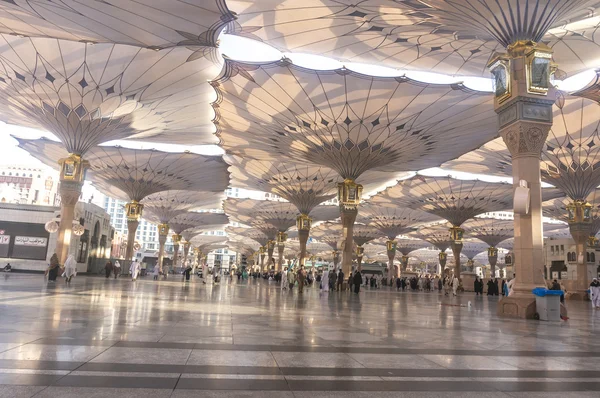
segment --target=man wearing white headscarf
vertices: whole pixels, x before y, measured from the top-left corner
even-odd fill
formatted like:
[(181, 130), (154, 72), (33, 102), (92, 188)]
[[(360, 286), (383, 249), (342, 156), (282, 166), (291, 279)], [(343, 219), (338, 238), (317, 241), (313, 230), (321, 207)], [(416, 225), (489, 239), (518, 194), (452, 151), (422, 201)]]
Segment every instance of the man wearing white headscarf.
[(66, 261), (65, 262), (64, 269), (65, 267), (64, 275), (66, 279), (66, 283), (70, 283), (73, 276), (76, 276), (77, 270), (76, 266), (77, 264), (75, 260), (74, 259), (73, 255), (69, 255)]
[(136, 281), (137, 278), (140, 270), (140, 264), (135, 260), (131, 262), (130, 271), (132, 277), (132, 281)]
[(288, 285), (287, 271), (284, 267), (283, 273), (282, 271), (281, 289), (282, 291), (287, 290), (288, 290), (289, 286)]
[(329, 274), (327, 269), (324, 269), (322, 275), (321, 284), (320, 288), (321, 292), (329, 293)]
[(590, 285), (590, 292), (592, 304), (592, 308), (600, 308), (600, 283), (597, 278), (594, 278), (591, 284)]

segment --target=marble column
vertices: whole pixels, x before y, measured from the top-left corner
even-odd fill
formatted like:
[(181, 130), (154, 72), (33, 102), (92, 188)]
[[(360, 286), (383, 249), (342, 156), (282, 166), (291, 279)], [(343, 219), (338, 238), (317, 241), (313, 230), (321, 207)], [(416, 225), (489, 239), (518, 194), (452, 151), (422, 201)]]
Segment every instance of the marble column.
[(407, 270), (408, 263), (409, 259), (409, 256), (405, 255), (402, 255), (401, 258), (401, 272), (406, 272)]
[(173, 245), (174, 249), (173, 260), (173, 271), (177, 267), (179, 250), (181, 239), (182, 238), (180, 234), (173, 234), (172, 237)]
[(458, 226), (454, 226), (450, 228), (451, 245), (450, 245), (453, 253), (455, 266), (454, 267), (454, 275), (456, 278), (460, 278), (461, 272), (461, 267), (460, 254), (462, 250), (463, 246), (463, 238), (464, 230)]
[(283, 259), (284, 255), (285, 243), (287, 239), (287, 235), (284, 231), (279, 231), (277, 236), (278, 258), (277, 267), (277, 271), (281, 271), (283, 268)]
[(358, 246), (356, 251), (357, 259), (357, 269), (360, 273), (362, 270), (362, 261), (364, 254), (364, 249), (362, 246)]
[(127, 226), (128, 232), (127, 245), (125, 257), (126, 260), (132, 260), (134, 255), (134, 248), (136, 232), (140, 222), (141, 221), (132, 219), (127, 221)]
[(72, 228), (75, 211), (75, 207), (81, 194), (85, 176), (86, 169), (89, 167), (89, 163), (81, 157), (81, 155), (71, 153), (65, 158), (60, 159), (58, 163), (60, 167), (59, 177), (60, 183), (59, 191), (61, 199), (61, 206), (60, 221), (55, 252), (59, 260), (59, 264), (64, 265), (69, 253), (72, 235)]
[(270, 270), (273, 258), (275, 243), (273, 240), (269, 240), (267, 243), (267, 257), (268, 269)]
[(158, 227), (158, 231), (159, 235), (158, 237), (159, 241), (158, 264), (160, 270), (162, 273), (163, 268), (164, 250), (169, 231), (169, 225), (167, 224), (160, 224)]
[[(515, 202), (514, 229), (514, 246), (515, 280), (512, 296), (501, 299), (497, 308), (498, 315), (521, 318), (534, 318), (536, 311), (535, 298), (532, 293), (532, 289), (545, 286), (544, 273), (542, 204), (540, 162), (541, 152), (552, 124), (552, 106), (555, 100), (555, 90), (549, 81), (551, 50), (542, 45), (523, 41), (509, 47), (508, 59), (500, 57), (490, 62), (490, 68), (495, 76), (506, 75), (506, 85), (496, 87), (495, 109), (498, 115), (501, 136), (506, 144), (512, 156), (513, 184), (521, 199)], [(528, 71), (531, 67), (531, 59), (542, 59), (536, 68), (548, 60), (548, 70), (543, 73), (539, 72), (542, 77), (534, 86)], [(527, 206), (526, 193), (529, 189), (529, 206)]]
[(343, 230), (343, 240), (342, 263), (342, 270), (345, 275), (352, 275), (352, 262), (354, 253), (353, 246), (353, 228), (358, 212), (356, 208), (352, 209), (341, 209), (341, 218)]
[(442, 277), (444, 276), (444, 272), (447, 261), (447, 255), (445, 251), (444, 249), (444, 251), (440, 251), (439, 255), (438, 253), (438, 257), (440, 268), (440, 276)]
[(569, 223), (570, 232), (576, 245), (577, 263), (576, 261), (577, 277), (575, 291), (570, 292), (568, 299), (587, 300), (588, 298), (587, 290), (589, 289), (590, 282), (588, 279), (587, 254), (587, 246), (591, 229), (591, 224), (584, 222), (576, 222), (572, 223)]
[(333, 253), (333, 257), (334, 269), (337, 273), (340, 258), (340, 254), (339, 250), (334, 250)]
[(56, 253), (59, 260), (59, 264), (64, 265), (69, 253), (72, 234), (72, 228), (75, 211), (75, 207), (81, 194), (83, 183), (71, 181), (61, 181), (60, 186), (61, 208), (60, 219), (56, 247)]
[(489, 247), (488, 250), (488, 261), (490, 265), (491, 275), (495, 276), (496, 272), (496, 268), (498, 256), (498, 252), (497, 248), (493, 247)]
[(261, 246), (260, 251), (260, 255), (259, 253), (260, 259), (260, 266), (261, 272), (264, 272), (265, 270), (264, 265), (264, 261), (266, 256), (265, 247), (263, 246)]
[(185, 262), (186, 262), (188, 257), (189, 251), (191, 244), (190, 242), (186, 241), (183, 245), (183, 257), (182, 266), (185, 266)]
[(299, 229), (298, 232), (298, 237), (300, 245), (300, 250), (299, 263), (300, 267), (305, 265), (306, 255), (306, 249), (310, 231), (305, 229)]
[(388, 285), (391, 286), (392, 281), (397, 277), (397, 273), (395, 272), (394, 261), (396, 253), (397, 242), (391, 239), (386, 242), (386, 251), (388, 258)]

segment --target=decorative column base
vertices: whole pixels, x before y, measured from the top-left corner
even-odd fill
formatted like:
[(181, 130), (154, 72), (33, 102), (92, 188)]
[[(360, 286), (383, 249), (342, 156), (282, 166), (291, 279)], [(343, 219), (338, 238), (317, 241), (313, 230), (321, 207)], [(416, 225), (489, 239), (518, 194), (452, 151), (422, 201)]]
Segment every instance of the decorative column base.
[[(533, 295), (530, 297), (513, 297), (511, 296), (502, 298), (498, 303), (497, 312), (498, 316), (522, 319), (535, 319), (537, 311), (536, 308), (536, 301)], [(560, 313), (562, 317), (567, 317), (567, 309), (562, 303), (560, 306)]]

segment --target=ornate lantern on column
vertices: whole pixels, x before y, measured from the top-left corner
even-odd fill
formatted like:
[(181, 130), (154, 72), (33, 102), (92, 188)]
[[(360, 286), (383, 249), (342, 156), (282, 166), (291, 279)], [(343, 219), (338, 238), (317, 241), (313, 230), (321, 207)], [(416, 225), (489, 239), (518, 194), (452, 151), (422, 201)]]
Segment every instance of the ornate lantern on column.
[(284, 245), (286, 241), (288, 236), (287, 233), (279, 231), (277, 235), (277, 244), (278, 246), (282, 246)]
[(139, 222), (141, 218), (142, 212), (144, 205), (136, 201), (131, 201), (133, 202), (130, 202), (125, 205), (127, 220), (133, 222), (137, 221)]
[(592, 205), (588, 203), (581, 200), (577, 200), (567, 205), (568, 218), (569, 224), (574, 223), (591, 223), (592, 219), (592, 214), (591, 216), (592, 209)]
[(80, 155), (71, 154), (67, 157), (59, 160), (60, 170), (60, 181), (70, 181), (80, 183), (84, 182), (85, 176), (85, 171), (89, 166), (89, 162), (82, 159)]
[(182, 239), (182, 235), (178, 234), (173, 234), (172, 237), (172, 241), (174, 245), (178, 245), (180, 244)]
[(301, 214), (297, 216), (296, 223), (297, 228), (299, 231), (302, 230), (306, 231), (310, 230), (312, 223), (312, 218), (305, 214)]
[(442, 268), (442, 272), (446, 264), (447, 260), (447, 253), (445, 252), (440, 252), (438, 255), (438, 259), (441, 267)]
[(364, 247), (360, 246), (359, 245), (356, 249), (356, 254), (359, 259), (363, 259), (362, 258), (364, 254)]
[(169, 225), (165, 223), (158, 225), (158, 230), (159, 236), (168, 236), (169, 230)]
[(588, 246), (591, 247), (596, 247), (598, 244), (598, 238), (597, 238), (594, 236), (589, 236), (588, 241)]
[(464, 229), (461, 228), (456, 226), (454, 226), (450, 228), (450, 237), (454, 244), (462, 244), (463, 242)]
[(397, 241), (393, 240), (390, 240), (386, 241), (386, 248), (388, 252), (395, 252), (397, 247)]
[(357, 208), (360, 202), (361, 196), (362, 196), (363, 186), (355, 183), (353, 179), (345, 179), (343, 183), (338, 183), (338, 198), (340, 207), (344, 209), (352, 210)]

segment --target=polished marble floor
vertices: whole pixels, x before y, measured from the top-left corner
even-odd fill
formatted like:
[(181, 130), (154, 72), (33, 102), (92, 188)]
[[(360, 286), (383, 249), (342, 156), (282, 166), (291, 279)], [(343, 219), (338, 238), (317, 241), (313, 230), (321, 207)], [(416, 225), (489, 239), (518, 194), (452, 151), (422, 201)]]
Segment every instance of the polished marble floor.
[(118, 280), (79, 276), (67, 287), (63, 281), (48, 284), (40, 275), (0, 274), (0, 397), (251, 397), (390, 397), (600, 397), (600, 311), (591, 310), (589, 303), (568, 302), (570, 320), (558, 323), (500, 319), (495, 314), (498, 297), (476, 297), (469, 292), (458, 298), (446, 298), (436, 293), (414, 293), (364, 289), (358, 296), (350, 293), (321, 294), (312, 287), (303, 294), (284, 292), (266, 281), (203, 285), (198, 278), (183, 284), (180, 278), (157, 282), (150, 277), (133, 282), (125, 278)]

